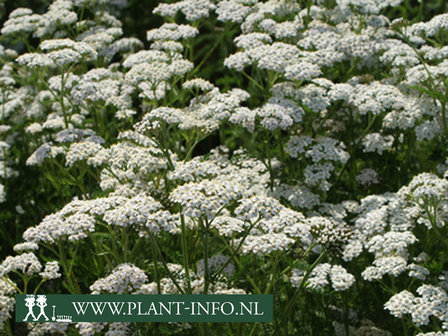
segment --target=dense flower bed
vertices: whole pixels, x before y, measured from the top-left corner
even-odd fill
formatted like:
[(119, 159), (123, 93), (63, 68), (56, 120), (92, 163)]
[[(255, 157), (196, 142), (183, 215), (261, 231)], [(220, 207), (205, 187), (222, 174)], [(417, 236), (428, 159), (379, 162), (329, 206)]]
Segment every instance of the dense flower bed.
[[(438, 14), (425, 21), (393, 19), (390, 13), (406, 7), (401, 0), (336, 0), (296, 1), (282, 0), (188, 0), (158, 4), (154, 11), (165, 23), (146, 32), (147, 41), (125, 36), (119, 12), (127, 2), (100, 0), (55, 0), (40, 15), (25, 7), (12, 10), (1, 29), (0, 64), (0, 191), (3, 257), (0, 264), (0, 323), (5, 334), (160, 335), (448, 335), (448, 119), (448, 14)], [(221, 294), (226, 293), (274, 294), (275, 322), (262, 324), (49, 323), (29, 324), (13, 322), (15, 293)]]

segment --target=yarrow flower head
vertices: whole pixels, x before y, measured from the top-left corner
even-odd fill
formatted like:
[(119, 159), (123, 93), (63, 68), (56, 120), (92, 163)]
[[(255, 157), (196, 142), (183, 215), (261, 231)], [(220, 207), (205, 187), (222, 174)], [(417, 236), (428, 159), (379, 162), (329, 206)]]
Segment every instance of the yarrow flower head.
[[(355, 281), (355, 277), (349, 273), (340, 265), (331, 265), (327, 263), (323, 263), (316, 266), (310, 274), (307, 283), (306, 288), (315, 291), (322, 291), (331, 284), (332, 288), (337, 291), (345, 291), (353, 285)], [(291, 282), (294, 287), (299, 287), (304, 278), (305, 273), (303, 270), (293, 269), (290, 279)]]
[(130, 293), (134, 291), (139, 289), (148, 279), (148, 278), (144, 271), (133, 265), (125, 263), (117, 266), (107, 277), (99, 279), (89, 287), (93, 294), (99, 294), (103, 292), (113, 294), (119, 294)]
[(29, 53), (18, 56), (17, 61), (20, 65), (24, 65), (31, 68), (38, 67), (47, 67), (45, 66), (53, 67), (76, 63), (82, 60), (90, 61), (97, 57), (97, 52), (85, 42), (76, 42), (70, 39), (55, 39), (51, 40), (46, 40), (41, 43), (40, 47), (42, 51), (48, 52), (44, 54), (36, 53)]

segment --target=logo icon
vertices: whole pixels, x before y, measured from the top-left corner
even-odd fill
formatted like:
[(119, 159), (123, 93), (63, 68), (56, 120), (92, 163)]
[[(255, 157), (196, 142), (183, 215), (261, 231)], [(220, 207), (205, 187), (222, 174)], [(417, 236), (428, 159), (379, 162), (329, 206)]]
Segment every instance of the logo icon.
[(44, 309), (47, 305), (47, 299), (46, 295), (38, 295), (37, 298), (37, 305), (40, 309), (40, 313), (39, 314), (35, 319), (36, 322), (42, 315), (45, 319), (45, 321), (48, 321), (49, 319), (45, 313), (45, 311)]
[(53, 309), (52, 321), (61, 322), (72, 322), (72, 316), (68, 315), (57, 315), (56, 317), (55, 310), (56, 306), (53, 305), (52, 307)]
[(35, 296), (33, 295), (27, 295), (25, 299), (25, 305), (28, 309), (28, 312), (26, 316), (23, 321), (24, 322), (26, 322), (30, 316), (32, 317), (35, 322), (37, 320), (33, 312), (33, 308), (35, 305)]
[[(27, 294), (24, 300), (25, 305), (28, 309), (28, 313), (23, 320), (23, 322), (35, 322), (41, 319), (45, 321), (50, 321), (46, 313), (45, 309), (48, 305), (47, 300), (47, 295), (39, 295)], [(56, 315), (55, 311), (56, 307), (55, 305), (52, 305), (53, 314), (52, 315), (51, 320), (57, 322), (72, 322), (72, 316), (68, 315)], [(36, 317), (34, 310), (35, 305), (38, 309), (38, 314)]]

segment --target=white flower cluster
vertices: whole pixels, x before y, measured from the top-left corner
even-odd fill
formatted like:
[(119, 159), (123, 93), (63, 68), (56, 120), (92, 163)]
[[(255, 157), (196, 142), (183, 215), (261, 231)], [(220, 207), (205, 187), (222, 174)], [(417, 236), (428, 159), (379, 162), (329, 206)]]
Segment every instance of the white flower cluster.
[(394, 141), (394, 137), (392, 135), (388, 135), (384, 136), (382, 134), (378, 133), (369, 133), (371, 134), (368, 134), (362, 139), (362, 143), (364, 147), (364, 152), (368, 153), (371, 152), (375, 152), (381, 155), (384, 151), (391, 148)]
[(395, 86), (374, 82), (367, 85), (367, 84), (357, 85), (356, 88), (349, 99), (349, 102), (355, 106), (360, 114), (364, 115), (369, 113), (373, 115), (377, 115), (383, 112), (391, 109), (398, 110), (404, 107), (405, 103), (405, 97)]
[(50, 40), (46, 40), (40, 44), (40, 49), (49, 52), (44, 54), (40, 53), (27, 53), (22, 55), (17, 58), (17, 62), (21, 65), (31, 68), (40, 67), (59, 67), (80, 62), (82, 60), (93, 60), (97, 57), (97, 53), (91, 46), (84, 42), (77, 42), (70, 39), (54, 39)]
[(23, 242), (25, 243), (20, 243), (15, 245), (14, 247), (14, 251), (18, 253), (20, 252), (27, 251), (31, 251), (36, 250), (39, 248), (38, 244), (31, 242)]
[(390, 6), (394, 7), (399, 6), (402, 0), (388, 0), (384, 1), (376, 0), (337, 0), (337, 4), (341, 7), (342, 10), (349, 10), (347, 11), (353, 10), (365, 14), (378, 14), (383, 9)]
[[(237, 89), (233, 89), (226, 93), (220, 93), (218, 88), (213, 88), (210, 91), (198, 96), (191, 101), (189, 106), (182, 109), (167, 107), (159, 107), (152, 110), (143, 117), (143, 120), (135, 125), (137, 132), (144, 133), (160, 127), (160, 122), (165, 122), (170, 125), (176, 125), (179, 129), (186, 130), (196, 129), (206, 134), (208, 134), (218, 129), (222, 121), (229, 118), (235, 109), (239, 107), (241, 103), (249, 97), (248, 93), (243, 90)], [(187, 87), (192, 84), (187, 82)]]
[(135, 193), (128, 189), (128, 197), (111, 195), (107, 197), (88, 200), (74, 200), (66, 205), (63, 209), (53, 214), (47, 215), (38, 226), (28, 228), (23, 234), (26, 244), (44, 242), (53, 243), (60, 239), (68, 238), (71, 242), (86, 238), (88, 234), (96, 230), (95, 225), (96, 221), (94, 216), (99, 216), (108, 225), (122, 227), (132, 227), (138, 232), (147, 228), (154, 232), (175, 230), (175, 224), (178, 218), (166, 211), (157, 211), (161, 209), (161, 204), (145, 193)]
[[(241, 23), (251, 10), (251, 8), (245, 5), (244, 1), (226, 0), (223, 1), (219, 1), (217, 5), (216, 12), (218, 16), (218, 20), (225, 22), (230, 21), (230, 22)], [(246, 2), (249, 4), (249, 1)]]
[(1, 263), (0, 268), (0, 275), (3, 277), (10, 273), (14, 271), (20, 271), (25, 274), (29, 276), (39, 273), (41, 270), (42, 266), (40, 262), (33, 252), (28, 252), (30, 253), (25, 253), (14, 256), (9, 256)]
[[(243, 199), (235, 210), (236, 218), (242, 221), (239, 223), (250, 222), (252, 227), (243, 243), (240, 238), (233, 241), (235, 245), (242, 243), (241, 248), (241, 252), (244, 254), (268, 255), (276, 251), (286, 251), (294, 242), (299, 241), (301, 245), (305, 248), (311, 245), (312, 240), (309, 226), (306, 222), (302, 213), (294, 211), (284, 206), (275, 199), (268, 197), (252, 196), (254, 197)], [(243, 232), (243, 229), (238, 230)]]
[(192, 38), (196, 36), (200, 32), (192, 26), (188, 25), (180, 25), (173, 23), (164, 23), (161, 27), (151, 30), (147, 31), (147, 41), (167, 40), (171, 40), (175, 41)]
[(45, 267), (43, 272), (39, 273), (39, 276), (43, 279), (49, 280), (54, 279), (61, 277), (61, 275), (59, 272), (59, 265), (57, 261), (50, 261), (45, 264)]
[(410, 245), (414, 244), (417, 240), (413, 233), (408, 231), (400, 232), (389, 231), (383, 235), (377, 235), (373, 237), (367, 242), (366, 247), (370, 253), (374, 253), (376, 257), (385, 256), (389, 255), (393, 252), (397, 255), (406, 256), (407, 249)]
[(231, 202), (241, 197), (242, 192), (240, 183), (231, 183), (231, 181), (224, 179), (220, 181), (218, 178), (213, 180), (204, 180), (198, 183), (192, 182), (181, 185), (171, 192), (170, 196), (170, 200), (181, 205), (182, 207), (182, 214), (190, 217), (197, 218), (204, 216), (211, 221), (219, 212), (224, 206), (229, 206)]
[(326, 247), (326, 249), (332, 252), (339, 254), (342, 250), (349, 240), (351, 236), (351, 231), (350, 227), (343, 222), (336, 221), (332, 219), (324, 217), (319, 216), (315, 216), (306, 219), (307, 223), (310, 227), (310, 231), (314, 238), (316, 243)]
[[(237, 70), (242, 72), (244, 68), (250, 65), (257, 65), (258, 68), (265, 70), (270, 70), (286, 74), (288, 66), (293, 66), (294, 61), (298, 59), (300, 55), (300, 51), (296, 46), (280, 42), (276, 42), (269, 45), (263, 44), (240, 51), (226, 58), (224, 63), (228, 68)], [(289, 72), (293, 78), (294, 70), (289, 70)]]
[(409, 29), (409, 34), (424, 35), (428, 37), (431, 37), (435, 35), (440, 31), (447, 30), (448, 28), (448, 14), (440, 14), (442, 15), (437, 15), (433, 17), (430, 21), (426, 22), (419, 22), (412, 25)]
[[(105, 211), (103, 217), (104, 221), (110, 225), (114, 225), (124, 227), (135, 225), (148, 225), (148, 220), (152, 223), (150, 215), (161, 208), (160, 203), (156, 201), (150, 196), (146, 195), (144, 192), (133, 197), (124, 200), (111, 209)], [(170, 229), (169, 225), (166, 229)]]
[(68, 323), (60, 322), (43, 322), (41, 323), (28, 323), (28, 335), (33, 336), (42, 336), (48, 334), (62, 334), (66, 333), (67, 329), (68, 329), (69, 325)]
[(397, 317), (401, 317), (404, 315), (410, 314), (414, 323), (418, 326), (426, 325), (430, 323), (430, 317), (434, 316), (441, 321), (445, 332), (448, 330), (448, 296), (444, 289), (437, 286), (429, 285), (426, 284), (419, 287), (416, 291), (420, 296), (415, 296), (410, 292), (405, 290), (391, 297), (385, 305), (385, 309), (389, 310), (391, 314)]
[(364, 168), (356, 177), (356, 181), (360, 184), (364, 186), (369, 186), (373, 184), (378, 184), (379, 180), (378, 173), (374, 170), (370, 168)]
[(208, 160), (200, 160), (200, 158), (193, 158), (192, 160), (185, 162), (177, 162), (174, 170), (169, 172), (168, 173), (168, 177), (172, 180), (181, 180), (187, 182), (196, 182), (208, 177), (210, 178), (217, 177), (221, 173), (221, 169), (215, 162)]
[(153, 11), (155, 13), (163, 16), (174, 17), (177, 12), (180, 11), (183, 13), (188, 21), (195, 21), (208, 16), (210, 11), (216, 8), (214, 4), (208, 0), (184, 0), (171, 4), (163, 3), (158, 5)]
[(208, 91), (215, 89), (214, 85), (208, 81), (201, 78), (197, 78), (186, 81), (182, 85), (183, 89), (188, 89), (192, 90), (194, 89), (198, 89), (205, 92)]
[[(311, 271), (306, 282), (306, 288), (310, 290), (322, 291), (331, 284), (331, 287), (336, 291), (346, 291), (355, 283), (355, 277), (349, 273), (341, 265), (331, 265), (327, 263), (319, 264)], [(294, 287), (299, 287), (305, 276), (305, 270), (293, 269), (290, 281)]]
[(296, 207), (302, 209), (311, 209), (316, 206), (319, 205), (320, 201), (319, 196), (311, 192), (307, 187), (303, 186), (295, 185), (279, 184), (275, 186), (272, 196), (278, 199), (282, 199), (286, 200), (290, 202), (291, 206)]
[(60, 147), (56, 146), (52, 146), (48, 144), (43, 144), (33, 152), (33, 154), (27, 159), (26, 164), (31, 166), (34, 165), (38, 165), (42, 163), (46, 158), (50, 157), (54, 157), (58, 155), (59, 154), (64, 153), (64, 150)]
[(437, 227), (444, 227), (448, 217), (448, 182), (445, 178), (441, 178), (434, 174), (428, 173), (423, 173), (414, 177), (408, 185), (401, 188), (398, 193), (403, 200), (408, 202), (408, 206), (414, 214), (414, 216), (419, 216), (418, 222), (423, 224), (430, 228), (435, 224)]
[(87, 159), (94, 156), (103, 148), (100, 144), (89, 141), (85, 141), (83, 142), (78, 142), (71, 144), (65, 156), (66, 160), (66, 165), (70, 167), (73, 166), (75, 162)]
[(14, 310), (15, 304), (15, 300), (13, 296), (16, 292), (16, 287), (15, 289), (16, 284), (6, 277), (2, 276), (0, 279), (0, 327), (3, 327), (4, 322), (11, 318), (11, 314)]
[(254, 110), (250, 110), (244, 107), (237, 110), (235, 114), (233, 114), (229, 120), (233, 123), (239, 124), (252, 132), (254, 130), (255, 122), (255, 118), (259, 118), (261, 126), (271, 131), (278, 129), (285, 130), (291, 127), (295, 123), (301, 123), (304, 112), (303, 108), (299, 106), (291, 99), (273, 97), (268, 100), (268, 102), (261, 107)]
[[(359, 255), (364, 250), (374, 254), (375, 258), (372, 265), (367, 267), (361, 274), (363, 279), (369, 281), (379, 280), (385, 276), (396, 277), (408, 271), (408, 276), (422, 282), (435, 278), (423, 264), (428, 261), (427, 254), (422, 252), (410, 262), (409, 257), (411, 253), (415, 255), (418, 239), (412, 231), (418, 224), (425, 224), (429, 230), (433, 228), (431, 221), (440, 218), (436, 225), (443, 227), (446, 218), (445, 203), (447, 193), (446, 188), (446, 180), (433, 174), (423, 173), (415, 177), (408, 185), (403, 187), (396, 194), (388, 193), (381, 195), (371, 195), (361, 200), (360, 206), (352, 210), (358, 214), (354, 219), (354, 230), (350, 242), (344, 247), (343, 260), (351, 260)], [(429, 316), (435, 316), (446, 326), (446, 294), (443, 288), (428, 284), (422, 284), (416, 291), (422, 297), (417, 297), (407, 290), (401, 292), (393, 296), (386, 302), (385, 307), (393, 315), (400, 318), (407, 314), (411, 315), (413, 322), (418, 326), (429, 324)], [(442, 280), (439, 286), (443, 286)]]
[(332, 138), (324, 137), (313, 138), (306, 136), (293, 136), (286, 145), (286, 149), (291, 157), (296, 158), (303, 155), (306, 158), (310, 159), (313, 163), (317, 163), (328, 160), (338, 162), (343, 164), (346, 163), (349, 158), (349, 154), (345, 150), (344, 144), (337, 140)]
[(139, 290), (144, 283), (148, 280), (148, 278), (144, 271), (137, 267), (131, 264), (125, 263), (127, 264), (122, 264), (113, 269), (111, 273), (107, 277), (96, 280), (90, 287), (92, 294), (108, 293), (111, 294), (121, 294), (130, 293), (134, 291)]
[(394, 277), (396, 277), (402, 273), (407, 269), (407, 264), (406, 259), (400, 256), (387, 256), (385, 257), (380, 257), (374, 260), (373, 265), (368, 267), (362, 272), (362, 276), (365, 280), (370, 281), (381, 279), (386, 273)]
[(74, 10), (72, 1), (60, 0), (56, 0), (49, 6), (48, 11), (41, 15), (37, 14), (33, 14), (31, 10), (27, 8), (18, 8), (12, 12), (2, 28), (1, 33), (6, 36), (13, 35), (26, 35), (31, 34), (35, 37), (42, 37), (48, 35), (55, 34), (59, 29), (61, 25), (65, 26), (73, 24), (77, 21), (78, 17)]
[[(105, 331), (104, 335), (109, 336), (125, 336), (129, 334), (130, 330), (130, 322), (113, 322), (109, 323), (105, 322), (79, 322), (75, 324), (75, 325), (79, 332), (83, 336), (92, 336), (102, 331)], [(67, 322), (62, 324), (67, 325)], [(107, 331), (104, 329), (107, 328)]]
[(423, 173), (414, 177), (410, 183), (399, 191), (400, 195), (409, 199), (413, 199), (416, 201), (421, 200), (425, 201), (426, 200), (442, 200), (446, 198), (448, 194), (448, 181), (443, 178), (439, 178), (437, 175), (429, 173)]
[(71, 241), (75, 241), (86, 238), (89, 233), (95, 231), (95, 220), (93, 216), (83, 213), (76, 213), (65, 217), (65, 212), (63, 209), (62, 211), (52, 214), (46, 216), (38, 226), (28, 228), (24, 233), (23, 238), (28, 242), (32, 242), (36, 243), (43, 242), (53, 243), (60, 239), (68, 238)]
[(350, 156), (345, 150), (345, 145), (341, 142), (332, 138), (322, 137), (312, 138), (308, 136), (292, 136), (286, 144), (286, 150), (291, 157), (301, 160), (307, 159), (312, 162), (304, 168), (304, 172), (305, 184), (311, 187), (317, 187), (323, 191), (327, 191), (331, 185), (328, 180), (335, 168), (333, 164), (342, 164), (346, 163)]
[[(123, 141), (117, 143), (106, 149), (100, 151), (93, 157), (89, 158), (88, 163), (94, 166), (105, 166), (101, 173), (101, 178), (100, 187), (104, 190), (108, 190), (117, 188), (123, 184), (130, 183), (135, 186), (145, 189), (148, 174), (162, 170), (167, 167), (166, 161), (160, 157), (160, 149), (156, 148), (152, 141), (145, 146), (136, 144), (132, 141)], [(139, 134), (131, 133), (126, 133), (127, 137), (139, 139)], [(125, 139), (125, 135), (122, 135), (123, 139)], [(145, 141), (145, 137), (140, 139)]]

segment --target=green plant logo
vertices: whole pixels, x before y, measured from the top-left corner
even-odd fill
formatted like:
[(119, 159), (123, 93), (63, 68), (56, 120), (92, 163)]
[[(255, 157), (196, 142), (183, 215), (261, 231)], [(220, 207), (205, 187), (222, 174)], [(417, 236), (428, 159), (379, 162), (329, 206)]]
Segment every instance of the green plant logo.
[[(43, 320), (39, 322), (45, 321), (49, 321), (49, 317), (47, 316), (46, 309), (47, 305), (48, 307), (47, 300), (47, 295), (36, 295), (28, 294), (24, 300), (24, 303), (28, 311), (27, 314), (23, 320), (23, 322), (36, 322), (41, 319)], [(72, 316), (66, 315), (56, 315), (56, 306), (52, 304), (52, 315), (51, 320), (55, 322), (72, 322)], [(35, 310), (37, 310), (38, 315), (35, 315)]]

